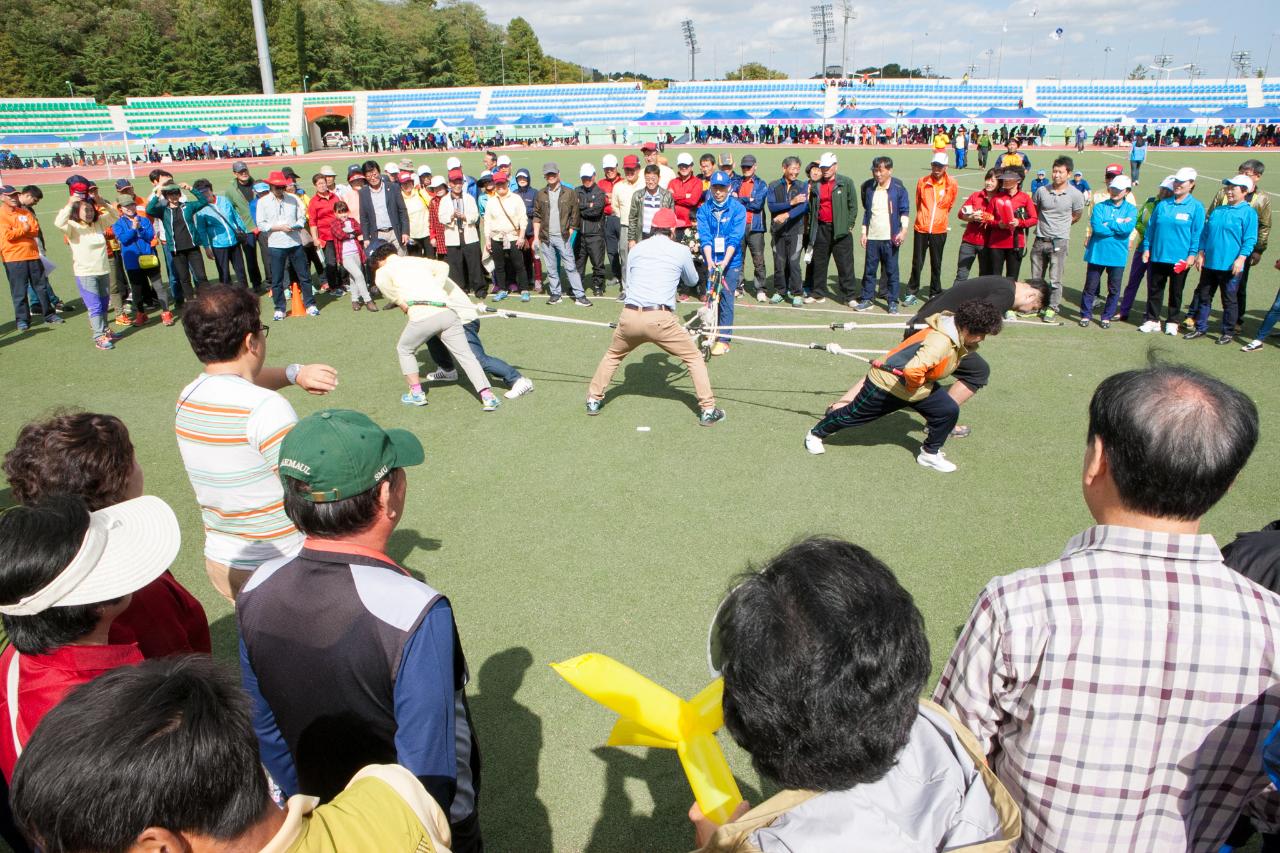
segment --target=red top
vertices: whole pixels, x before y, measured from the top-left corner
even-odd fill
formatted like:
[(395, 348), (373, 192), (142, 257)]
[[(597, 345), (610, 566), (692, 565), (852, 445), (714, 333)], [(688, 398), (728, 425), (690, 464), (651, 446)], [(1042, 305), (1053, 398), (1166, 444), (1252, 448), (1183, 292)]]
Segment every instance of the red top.
[[(335, 245), (335, 254), (340, 264), (346, 248), (345, 243), (349, 240), (353, 242), (361, 262), (365, 261), (365, 253), (361, 238), (362, 234), (359, 223), (354, 216), (344, 220), (336, 217), (331, 222), (331, 237)], [(350, 224), (350, 231), (345, 227)]]
[(606, 201), (603, 213), (606, 216), (614, 215), (611, 200), (612, 192), (615, 182), (605, 177), (599, 177), (596, 181), (597, 185), (601, 188), (605, 195)]
[(336, 193), (329, 193), (327, 199), (318, 193), (309, 200), (307, 212), (309, 221), (315, 228), (319, 236), (318, 244), (322, 249), (330, 239), (332, 232), (332, 223), (336, 218), (332, 207), (337, 201), (341, 200)]
[[(143, 657), (136, 644), (114, 645), (64, 646), (48, 654), (36, 655), (21, 655), (19, 662), (18, 707), (17, 725), (19, 740), (25, 746), (32, 732), (47, 713), (73, 689), (112, 669), (141, 662)], [(10, 645), (0, 657), (0, 767), (6, 779), (11, 781), (17, 758), (10, 721), (8, 686), (9, 665), (17, 650)]]
[(703, 199), (704, 191), (702, 177), (691, 174), (688, 178), (675, 177), (669, 183), (667, 188), (673, 195), (676, 209), (682, 210), (690, 221), (696, 217), (696, 212)]
[[(740, 199), (750, 199), (754, 189), (755, 176), (748, 178), (742, 178), (737, 194)], [(746, 216), (746, 228), (749, 233), (753, 220), (754, 213), (748, 209)]]
[[(1038, 223), (1036, 209), (1029, 195), (1020, 189), (1012, 196), (1001, 190), (995, 193), (989, 202), (989, 209), (995, 219), (987, 230), (987, 247), (997, 249), (1023, 248), (1026, 244), (1026, 230)], [(1012, 224), (1016, 227), (1012, 230), (999, 227), (1001, 223)]]
[(825, 223), (833, 223), (832, 193), (835, 183), (835, 179), (819, 180), (819, 200), (818, 217), (820, 222)]
[(440, 198), (433, 194), (428, 205), (428, 215), (429, 235), (431, 242), (434, 247), (437, 258), (443, 258), (447, 253), (445, 230), (445, 225), (439, 221), (439, 214)]
[(112, 623), (109, 633), (109, 643), (122, 645), (135, 644), (145, 658), (149, 659), (178, 654), (211, 653), (210, 630), (205, 612), (199, 601), (174, 578), (167, 570), (161, 576), (133, 594), (129, 607)]
[[(985, 246), (987, 227), (986, 222), (971, 222), (961, 219), (967, 223), (962, 239), (963, 242), (978, 246)], [(966, 205), (976, 212), (986, 212), (988, 208), (988, 198), (985, 190), (979, 190), (970, 195), (961, 206), (961, 211)]]

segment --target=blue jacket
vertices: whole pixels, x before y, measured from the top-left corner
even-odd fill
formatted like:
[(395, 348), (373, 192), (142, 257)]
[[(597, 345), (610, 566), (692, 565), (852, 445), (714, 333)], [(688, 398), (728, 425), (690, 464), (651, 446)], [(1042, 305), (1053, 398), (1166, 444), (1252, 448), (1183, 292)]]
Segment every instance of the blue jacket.
[(1204, 254), (1204, 268), (1219, 271), (1229, 270), (1237, 258), (1251, 254), (1256, 244), (1258, 226), (1257, 213), (1246, 200), (1234, 205), (1218, 205), (1207, 218), (1201, 237), (1201, 250)]
[(744, 197), (740, 195), (741, 189), (744, 179), (742, 175), (735, 175), (730, 187), (732, 196), (738, 199), (748, 213), (752, 214), (749, 229), (750, 233), (762, 233), (765, 229), (766, 220), (770, 218), (765, 215), (765, 206), (768, 193), (768, 182), (757, 174), (753, 178), (753, 182), (750, 195)]
[(725, 248), (734, 247), (734, 252), (729, 264), (730, 269), (741, 268), (743, 261), (742, 244), (745, 236), (746, 218), (746, 209), (734, 196), (730, 195), (723, 206), (718, 207), (713, 200), (703, 204), (698, 208), (697, 219), (698, 233), (702, 250), (711, 247), (713, 260), (721, 260), (725, 254), (715, 252), (715, 237), (723, 237)]
[(196, 230), (194, 234), (197, 245), (208, 248), (227, 248), (237, 245), (239, 234), (252, 231), (254, 227), (243, 222), (228, 196), (218, 194), (216, 201), (201, 209), (195, 215)]
[(151, 243), (155, 236), (155, 229), (147, 216), (138, 216), (136, 229), (127, 218), (120, 216), (112, 226), (112, 230), (120, 244), (122, 261), (127, 270), (139, 269), (138, 257), (142, 255), (153, 255), (157, 253)]
[(1138, 145), (1136, 141), (1131, 144), (1130, 156), (1129, 158), (1131, 162), (1141, 162), (1145, 161), (1147, 153), (1147, 145)]
[(513, 180), (511, 183), (510, 191), (518, 196), (523, 200), (526, 209), (527, 225), (525, 235), (527, 237), (531, 237), (533, 232), (532, 227), (534, 205), (538, 191), (531, 184), (527, 186), (522, 190), (517, 186)]
[(1074, 187), (1088, 198), (1088, 195), (1091, 191), (1091, 186), (1082, 176), (1078, 181), (1074, 178), (1069, 181), (1070, 185)]
[[(803, 229), (804, 217), (808, 210), (808, 183), (799, 179), (793, 182), (788, 193), (785, 179), (780, 178), (768, 186), (767, 205), (771, 217), (785, 212), (789, 214), (788, 220), (781, 226), (772, 228), (773, 234), (788, 235)], [(789, 200), (796, 195), (801, 195), (806, 199), (793, 207)]]
[(1041, 187), (1050, 185), (1050, 181), (1046, 178), (1037, 177), (1032, 181), (1028, 194), (1034, 197), (1035, 192)]
[(1151, 263), (1173, 264), (1199, 253), (1206, 216), (1203, 204), (1189, 194), (1181, 204), (1171, 197), (1157, 203), (1146, 226), (1142, 244), (1142, 252), (1150, 252)]
[[(903, 183), (897, 178), (893, 176), (888, 189), (888, 201), (891, 237), (897, 235), (902, 228), (902, 217), (910, 217), (910, 199)], [(872, 212), (872, 203), (877, 185), (875, 178), (868, 178), (861, 186), (861, 192), (863, 207), (862, 225), (869, 226)]]
[(1085, 248), (1085, 259), (1087, 263), (1108, 267), (1124, 267), (1128, 260), (1128, 238), (1136, 226), (1138, 209), (1128, 197), (1118, 205), (1109, 200), (1093, 205), (1090, 224), (1091, 234)]

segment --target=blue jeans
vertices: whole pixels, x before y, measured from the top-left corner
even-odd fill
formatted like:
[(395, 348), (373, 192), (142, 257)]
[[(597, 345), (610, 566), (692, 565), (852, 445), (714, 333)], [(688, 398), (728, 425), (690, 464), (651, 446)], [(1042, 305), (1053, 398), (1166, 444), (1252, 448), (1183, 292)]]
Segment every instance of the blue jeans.
[(1238, 306), (1237, 297), (1242, 275), (1232, 275), (1231, 270), (1211, 270), (1206, 268), (1202, 272), (1196, 295), (1199, 301), (1196, 313), (1196, 330), (1207, 333), (1209, 315), (1212, 307), (1215, 291), (1221, 289), (1223, 306), (1222, 327), (1222, 334), (1228, 336), (1235, 335), (1238, 319)]
[(879, 265), (883, 263), (888, 275), (889, 308), (896, 308), (899, 300), (900, 281), (899, 274), (898, 246), (893, 245), (892, 240), (868, 240), (865, 252), (864, 272), (861, 297), (862, 301), (872, 301), (875, 291)]
[(1108, 320), (1115, 314), (1121, 291), (1120, 284), (1125, 266), (1106, 266), (1089, 263), (1087, 267), (1086, 279), (1081, 298), (1081, 318), (1087, 320), (1092, 318), (1094, 303), (1099, 294), (1102, 277), (1105, 271), (1107, 278), (1107, 295), (1104, 308), (1101, 314), (1101, 319)]
[(561, 236), (549, 235), (547, 242), (542, 243), (540, 248), (543, 260), (543, 268), (548, 277), (549, 290), (552, 296), (561, 296), (560, 267), (563, 264), (569, 283), (570, 290), (574, 300), (585, 296), (573, 251)]
[[(522, 377), (519, 371), (503, 360), (488, 354), (485, 350), (479, 338), (479, 320), (474, 320), (463, 324), (462, 328), (470, 349), (485, 372), (497, 378), (509, 387)], [(448, 349), (438, 337), (433, 337), (427, 340), (427, 348), (433, 360), (442, 370), (457, 370), (456, 364)]]
[(269, 247), (269, 253), (272, 276), (272, 297), (275, 310), (287, 312), (286, 294), (289, 290), (292, 269), (292, 280), (296, 280), (300, 287), (304, 303), (307, 308), (314, 307), (312, 286), (308, 270), (308, 258), (301, 244), (289, 247)]
[(1255, 337), (1257, 340), (1265, 340), (1270, 334), (1277, 323), (1280, 322), (1280, 291), (1278, 291), (1275, 301), (1266, 315)]
[[(743, 269), (741, 264), (724, 269), (723, 284), (718, 303), (718, 314), (717, 323), (719, 327), (733, 327), (735, 315), (735, 293), (741, 282)], [(718, 337), (717, 341), (729, 343), (732, 335), (726, 334)]]
[(926, 419), (926, 437), (922, 447), (925, 452), (936, 453), (941, 449), (959, 419), (959, 406), (951, 397), (946, 387), (935, 383), (929, 395), (921, 400), (909, 402), (881, 389), (872, 382), (867, 380), (859, 393), (851, 403), (829, 412), (810, 431), (820, 438), (825, 438), (843, 429), (864, 425), (900, 409), (909, 407), (920, 413)]
[(17, 325), (21, 327), (29, 327), (31, 319), (31, 313), (28, 301), (28, 287), (33, 289), (43, 317), (47, 320), (55, 315), (49, 295), (47, 278), (41, 260), (5, 261), (4, 266), (10, 285), (12, 301)]

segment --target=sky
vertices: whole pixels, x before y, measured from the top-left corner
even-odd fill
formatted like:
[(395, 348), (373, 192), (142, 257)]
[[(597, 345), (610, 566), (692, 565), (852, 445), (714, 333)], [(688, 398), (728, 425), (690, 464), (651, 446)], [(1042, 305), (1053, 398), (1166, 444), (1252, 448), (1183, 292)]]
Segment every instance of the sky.
[[(1158, 53), (1170, 54), (1172, 69), (1195, 62), (1209, 79), (1228, 76), (1232, 50), (1250, 50), (1254, 69), (1265, 66), (1269, 53), (1273, 77), (1280, 76), (1280, 2), (1276, 0), (1233, 0), (1215, 8), (1233, 10), (1229, 21), (1221, 18), (1210, 0), (1017, 0), (1006, 5), (981, 4), (965, 0), (916, 0), (888, 3), (851, 0), (857, 16), (848, 26), (849, 68), (894, 62), (921, 68), (927, 64), (940, 76), (961, 77), (970, 63), (978, 67), (973, 76), (1009, 79), (1043, 78), (1086, 79), (1123, 76), (1137, 65), (1151, 64)], [(501, 24), (520, 14), (532, 23), (545, 53), (606, 72), (632, 70), (658, 77), (689, 80), (689, 60), (679, 22), (692, 19), (702, 52), (695, 58), (698, 79), (719, 78), (743, 62), (759, 62), (799, 79), (819, 72), (823, 54), (812, 33), (810, 2), (745, 0), (732, 4), (675, 0), (669, 5), (644, 6), (621, 0), (557, 0), (532, 7), (524, 0), (481, 0), (491, 20)], [(832, 0), (836, 31), (826, 50), (828, 65), (841, 64), (843, 21), (841, 0)], [(1174, 72), (1171, 79), (1187, 79), (1186, 70)], [(1052, 36), (1061, 27), (1061, 39)]]

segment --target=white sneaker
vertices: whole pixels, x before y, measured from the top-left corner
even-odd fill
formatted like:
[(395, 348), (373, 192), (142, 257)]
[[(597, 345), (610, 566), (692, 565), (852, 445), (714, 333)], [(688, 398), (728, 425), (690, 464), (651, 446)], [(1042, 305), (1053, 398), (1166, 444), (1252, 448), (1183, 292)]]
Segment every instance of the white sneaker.
[(763, 303), (768, 302), (768, 297), (764, 291), (757, 291), (756, 297), (758, 302)]
[(313, 305), (306, 309), (306, 315), (313, 317), (317, 317), (321, 314), (317, 306)]
[(285, 312), (279, 310), (275, 310), (273, 314), (273, 321), (283, 321), (286, 317)]
[(1179, 332), (1178, 324), (1171, 322), (1166, 322), (1164, 328), (1164, 334), (1171, 336), (1176, 336)]
[(428, 374), (425, 378), (427, 382), (444, 382), (455, 381), (457, 378), (457, 370), (451, 370), (438, 369)]
[(941, 450), (934, 454), (928, 453), (922, 450), (917, 457), (917, 462), (922, 466), (932, 468), (937, 471), (947, 473), (953, 472), (958, 468), (955, 464), (946, 459), (945, 453)]
[(531, 392), (534, 388), (532, 380), (522, 376), (512, 386), (503, 396), (508, 399), (512, 399), (517, 398)]
[(807, 432), (805, 438), (805, 448), (810, 454), (819, 455), (825, 453), (824, 440), (811, 432)]
[(1142, 333), (1147, 334), (1160, 331), (1160, 325), (1159, 321), (1149, 320), (1139, 326), (1137, 330)]

